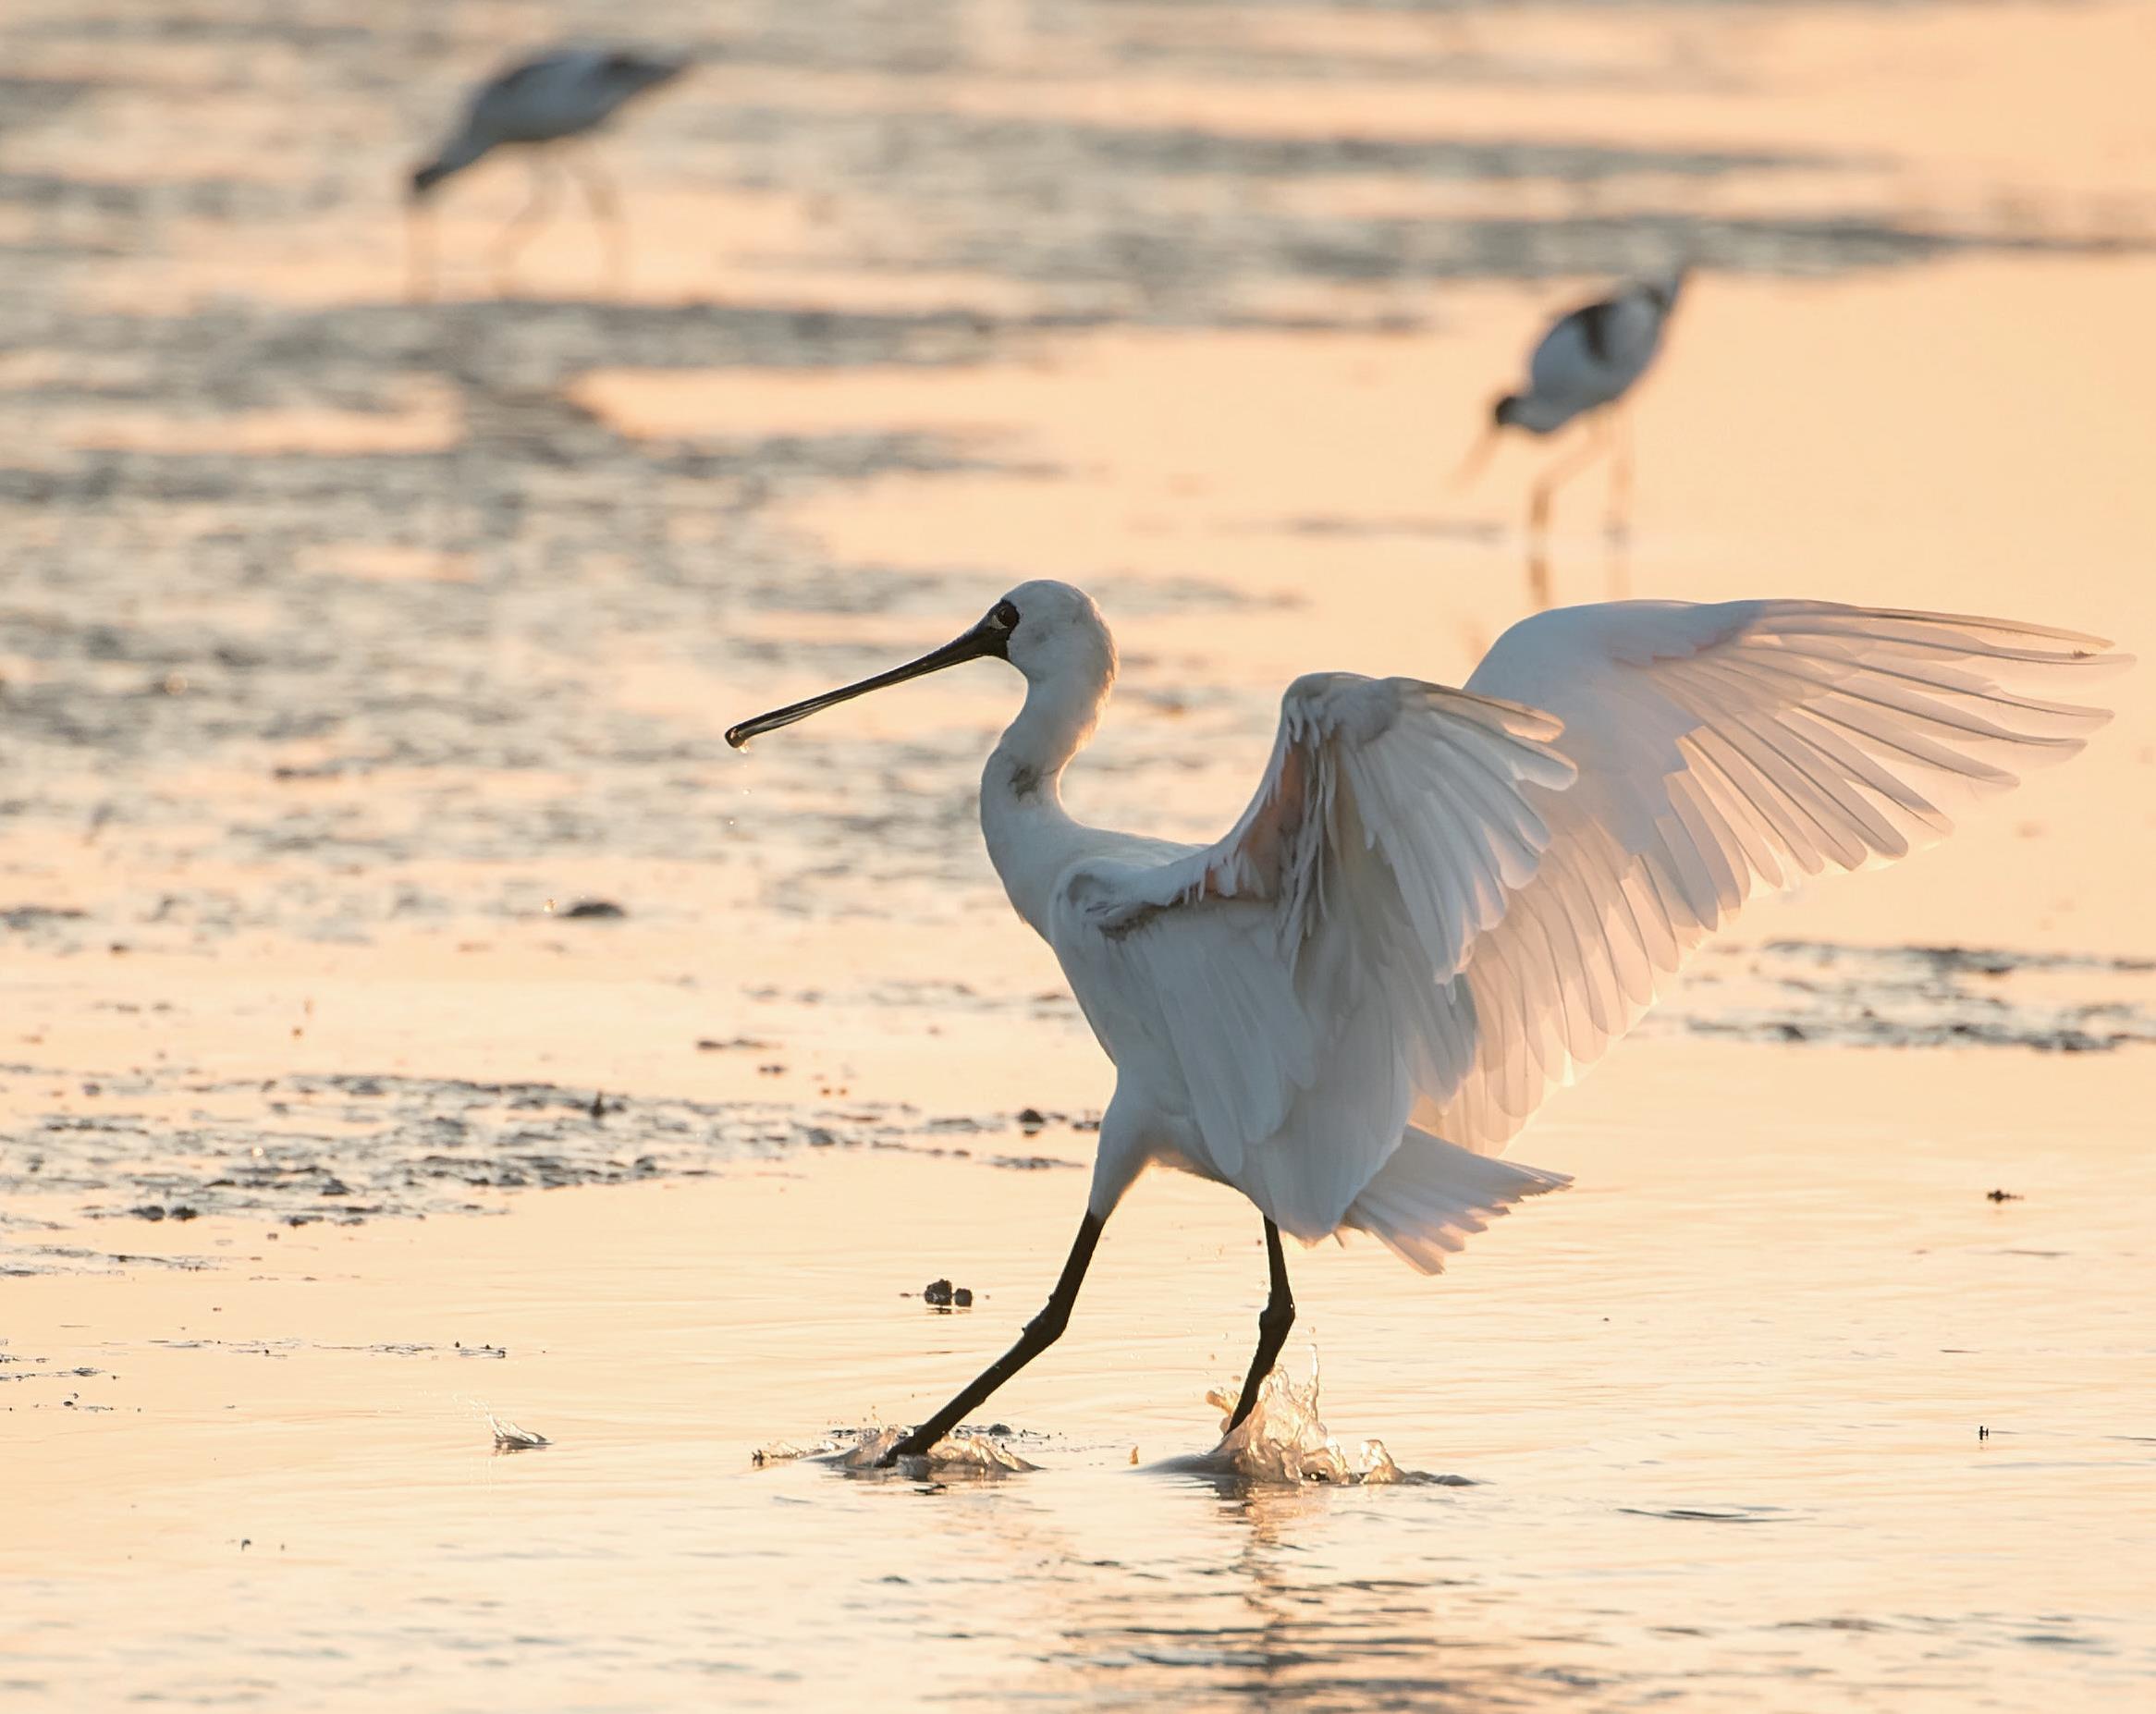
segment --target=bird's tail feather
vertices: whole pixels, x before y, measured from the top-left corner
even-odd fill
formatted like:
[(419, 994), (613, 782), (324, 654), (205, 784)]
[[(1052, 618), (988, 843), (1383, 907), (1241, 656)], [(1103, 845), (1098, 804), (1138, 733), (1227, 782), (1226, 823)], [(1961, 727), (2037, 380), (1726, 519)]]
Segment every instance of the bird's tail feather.
[(1397, 1148), (1349, 1207), (1341, 1226), (1369, 1232), (1421, 1273), (1440, 1272), (1446, 1254), (1461, 1250), (1468, 1235), (1484, 1230), (1489, 1219), (1506, 1213), (1514, 1201), (1570, 1184), (1570, 1177), (1476, 1154), (1410, 1126)]

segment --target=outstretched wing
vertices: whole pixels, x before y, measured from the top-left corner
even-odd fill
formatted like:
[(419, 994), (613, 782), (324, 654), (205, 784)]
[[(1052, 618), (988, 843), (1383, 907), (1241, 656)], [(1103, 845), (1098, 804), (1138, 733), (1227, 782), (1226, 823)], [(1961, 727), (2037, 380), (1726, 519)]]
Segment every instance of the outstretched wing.
[(1444, 1000), (1476, 938), (1504, 916), (1508, 897), (1532, 878), (1551, 830), (1527, 789), (1548, 802), (1572, 781), (1574, 766), (1552, 748), (1559, 722), (1531, 708), (1414, 681), (1334, 674), (1301, 678), (1284, 695), (1278, 741), (1262, 786), (1235, 828), (1216, 845), (1162, 862), (1088, 859), (1064, 873), (1049, 903), (1048, 938), (1121, 1072), (1168, 1102), (1186, 1091), (1186, 1119), (1211, 1169), (1243, 1188), (1287, 1229), (1310, 1239), (1328, 1233), (1398, 1143), (1418, 1091), (1458, 1086), (1476, 1051), (1470, 1020)]
[(1473, 942), (1462, 984), (1476, 1042), (1470, 1069), (1455, 1088), (1424, 1090), (1414, 1122), (1454, 1144), (1495, 1154), (1547, 1096), (1633, 1025), (1697, 946), (1755, 893), (1786, 887), (1831, 866), (1846, 870), (1894, 860), (1950, 831), (1949, 804), (2015, 784), (2015, 769), (2072, 755), (2107, 713), (2039, 698), (2125, 662), (2099, 639), (2008, 621), (1779, 600), (1704, 605), (1637, 601), (1550, 611), (1523, 621), (1501, 637), (1468, 681), (1471, 692), (1537, 704), (1564, 721), (1559, 747), (1579, 768), (1577, 786), (1561, 795), (1525, 787), (1551, 834), (1537, 872), (1494, 928)]

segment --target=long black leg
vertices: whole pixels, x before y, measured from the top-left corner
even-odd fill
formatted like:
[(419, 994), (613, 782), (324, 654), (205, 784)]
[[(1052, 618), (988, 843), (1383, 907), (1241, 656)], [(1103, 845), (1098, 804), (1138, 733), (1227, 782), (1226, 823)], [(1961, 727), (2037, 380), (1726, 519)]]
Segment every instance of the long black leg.
[(925, 1423), (916, 1427), (882, 1456), (878, 1463), (887, 1467), (900, 1457), (923, 1455), (1018, 1371), (1055, 1341), (1066, 1328), (1070, 1315), (1105, 1223), (1089, 1211), (1084, 1218), (1060, 1275), (1043, 1310), (1026, 1324), (1015, 1344)]
[(1268, 1300), (1259, 1317), (1259, 1341), (1229, 1427), (1231, 1433), (1241, 1426), (1255, 1406), (1262, 1382), (1269, 1376), (1294, 1320), (1295, 1308), (1288, 1277), (1279, 1230), (1274, 1220), (1267, 1218), (1265, 1227), (1270, 1279)]

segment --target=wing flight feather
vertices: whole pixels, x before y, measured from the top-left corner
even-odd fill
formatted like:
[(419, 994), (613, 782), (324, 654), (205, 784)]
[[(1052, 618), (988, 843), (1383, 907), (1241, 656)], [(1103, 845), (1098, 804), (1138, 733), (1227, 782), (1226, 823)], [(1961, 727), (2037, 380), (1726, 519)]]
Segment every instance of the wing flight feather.
[(1578, 784), (1561, 796), (1527, 785), (1551, 832), (1537, 875), (1470, 950), (1458, 1003), (1477, 1022), (1475, 1059), (1457, 1087), (1419, 1089), (1414, 1122), (1450, 1142), (1488, 1154), (1500, 1151), (1556, 1084), (1568, 1081), (1631, 1027), (1699, 943), (1758, 893), (1783, 888), (1831, 867), (1849, 870), (1893, 861), (1945, 835), (1960, 802), (2013, 786), (2018, 770), (2072, 755), (2108, 714), (2041, 694), (2126, 662), (2100, 640), (2064, 631), (1991, 619), (1791, 600), (1706, 605), (1633, 601), (1536, 615), (1505, 633), (1468, 681), (1469, 691), (1545, 707), (1565, 723), (1559, 746), (1579, 767)]

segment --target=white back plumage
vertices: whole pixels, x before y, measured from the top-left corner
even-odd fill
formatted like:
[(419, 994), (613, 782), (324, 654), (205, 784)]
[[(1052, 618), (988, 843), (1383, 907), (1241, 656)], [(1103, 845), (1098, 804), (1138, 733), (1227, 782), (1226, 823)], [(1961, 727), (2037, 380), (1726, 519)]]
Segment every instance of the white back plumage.
[(1419, 1091), (1457, 1086), (1472, 1064), (1473, 1033), (1440, 1000), (1476, 937), (1502, 920), (1511, 892), (1530, 880), (1551, 833), (1524, 788), (1563, 789), (1573, 766), (1550, 747), (1559, 724), (1532, 710), (1411, 680), (1329, 674), (1299, 679), (1283, 699), (1280, 734), (1265, 781), (1235, 829), (1213, 846), (1156, 864), (1099, 856), (1074, 863), (1056, 888), (1046, 933), (1119, 1071), (1118, 1101), (1143, 1102), (1138, 1126), (1153, 1147), (1242, 1189), (1285, 1229), (1309, 1239), (1330, 1233), (1400, 1141)]
[(688, 68), (686, 59), (665, 59), (624, 49), (569, 48), (535, 56), (506, 69), (472, 91), (458, 128), (420, 176), (422, 190), (460, 171), (501, 146), (554, 142), (596, 129), (633, 97), (673, 80)]
[(1544, 334), (1528, 359), (1528, 388), (1514, 403), (1514, 422), (1537, 434), (1550, 434), (1582, 414), (1614, 402), (1638, 382), (1657, 358), (1684, 280), (1681, 274), (1664, 281), (1630, 283), (1607, 299), (1586, 304), (1560, 317)]

